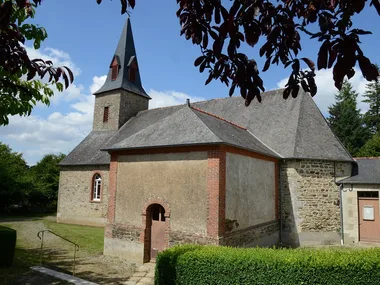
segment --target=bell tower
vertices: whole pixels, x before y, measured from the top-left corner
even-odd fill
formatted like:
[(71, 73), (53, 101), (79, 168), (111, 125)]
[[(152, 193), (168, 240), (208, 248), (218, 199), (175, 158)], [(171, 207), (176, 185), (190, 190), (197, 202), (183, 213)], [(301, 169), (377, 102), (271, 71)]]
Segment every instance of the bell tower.
[(129, 16), (124, 27), (115, 53), (112, 58), (109, 68), (107, 78), (103, 86), (99, 90), (94, 93), (95, 97), (95, 101), (93, 127), (93, 131), (112, 130), (117, 130), (126, 122), (140, 111), (147, 110), (149, 100), (151, 99), (142, 86), (137, 58), (134, 43), (131, 24)]

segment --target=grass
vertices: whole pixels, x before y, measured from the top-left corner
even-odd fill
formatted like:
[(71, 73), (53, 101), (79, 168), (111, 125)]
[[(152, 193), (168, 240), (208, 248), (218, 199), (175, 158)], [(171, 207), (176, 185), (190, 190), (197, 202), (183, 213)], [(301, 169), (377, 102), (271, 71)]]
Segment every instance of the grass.
[[(39, 265), (39, 250), (31, 249), (27, 242), (18, 238), (12, 267), (8, 267), (0, 268), (0, 285), (11, 284), (29, 284), (33, 285), (38, 284), (49, 284), (60, 285), (71, 284), (64, 281), (58, 280), (33, 271), (29, 268), (32, 266)], [(59, 224), (49, 219), (44, 219), (41, 215), (36, 216), (27, 216), (25, 220), (41, 220), (46, 228), (76, 243), (80, 246), (80, 251), (85, 251), (92, 255), (102, 254), (103, 248), (104, 228), (64, 224)], [(11, 216), (7, 217), (2, 216), (1, 218), (5, 223), (0, 224), (11, 228), (15, 228), (11, 220), (16, 217)], [(16, 220), (23, 219), (19, 215)]]
[(65, 224), (59, 224), (53, 221), (47, 220), (43, 220), (44, 225), (50, 230), (57, 234), (70, 240), (76, 243), (80, 246), (80, 250), (84, 250), (91, 254), (102, 254), (103, 250), (104, 242), (104, 228), (96, 227), (85, 226)]

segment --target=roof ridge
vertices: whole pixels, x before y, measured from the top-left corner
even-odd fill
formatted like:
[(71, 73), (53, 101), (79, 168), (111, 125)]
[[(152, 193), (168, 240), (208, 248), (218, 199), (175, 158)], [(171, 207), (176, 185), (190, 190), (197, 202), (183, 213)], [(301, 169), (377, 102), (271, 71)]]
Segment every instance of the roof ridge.
[[(304, 97), (303, 96), (300, 100), (297, 115), (297, 123), (294, 136), (294, 143), (293, 152), (292, 156), (295, 157), (296, 154), (297, 140), (299, 132), (300, 126), (301, 111), (302, 111)], [(301, 91), (301, 94), (298, 94), (298, 96), (302, 96), (303, 93)], [(285, 100), (287, 100), (286, 98)]]
[(246, 130), (248, 129), (244, 127), (232, 122), (225, 119), (216, 115), (203, 110), (196, 107), (191, 106), (190, 108), (192, 109), (200, 112), (213, 117), (228, 123), (234, 126), (244, 130)]

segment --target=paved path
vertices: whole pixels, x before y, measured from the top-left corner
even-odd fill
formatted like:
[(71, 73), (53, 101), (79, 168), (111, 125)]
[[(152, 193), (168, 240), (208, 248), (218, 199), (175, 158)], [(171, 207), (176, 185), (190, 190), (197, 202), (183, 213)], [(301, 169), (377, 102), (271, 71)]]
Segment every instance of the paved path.
[(32, 270), (40, 272), (54, 277), (59, 279), (64, 280), (77, 285), (97, 285), (96, 283), (90, 282), (79, 278), (74, 276), (59, 272), (43, 267), (39, 266), (38, 266), (31, 267)]
[(129, 279), (126, 283), (123, 284), (127, 285), (153, 285), (154, 283), (155, 263), (145, 263), (137, 269), (135, 273)]

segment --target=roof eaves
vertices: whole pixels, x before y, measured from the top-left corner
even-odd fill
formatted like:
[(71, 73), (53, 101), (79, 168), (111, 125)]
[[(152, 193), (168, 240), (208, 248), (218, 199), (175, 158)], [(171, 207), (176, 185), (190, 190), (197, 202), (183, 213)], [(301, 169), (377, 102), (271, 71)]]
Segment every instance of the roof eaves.
[(104, 148), (100, 150), (102, 151), (106, 151), (110, 152), (114, 151), (131, 150), (151, 149), (167, 148), (176, 147), (198, 146), (215, 145), (219, 145), (224, 143), (222, 142), (209, 142), (207, 143), (197, 143), (181, 144), (177, 144), (169, 145), (171, 144), (166, 145), (152, 146), (130, 147), (110, 148)]

